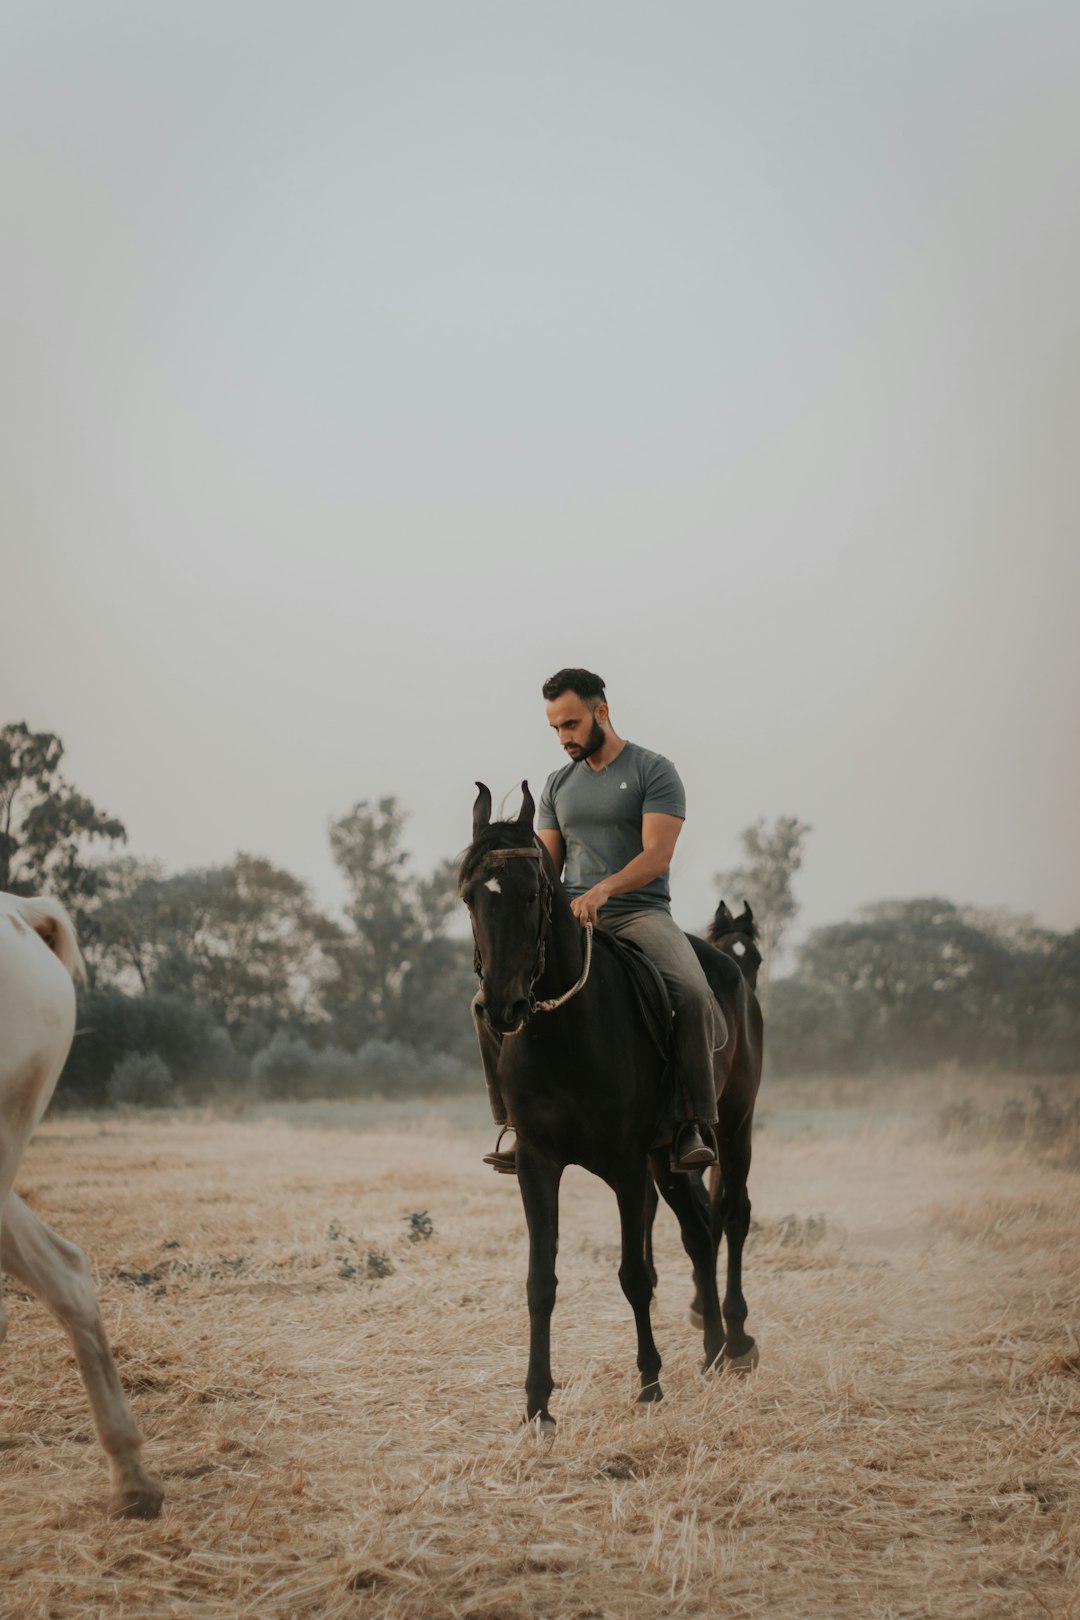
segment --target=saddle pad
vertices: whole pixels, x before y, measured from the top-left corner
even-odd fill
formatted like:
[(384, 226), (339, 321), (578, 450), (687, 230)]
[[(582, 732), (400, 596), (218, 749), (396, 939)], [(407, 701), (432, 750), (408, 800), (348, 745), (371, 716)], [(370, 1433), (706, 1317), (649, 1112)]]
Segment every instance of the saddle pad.
[(596, 929), (594, 933), (594, 950), (598, 945), (612, 953), (624, 968), (650, 1036), (666, 1061), (670, 1056), (672, 1025), (672, 1008), (666, 985), (658, 969), (650, 958), (637, 944)]

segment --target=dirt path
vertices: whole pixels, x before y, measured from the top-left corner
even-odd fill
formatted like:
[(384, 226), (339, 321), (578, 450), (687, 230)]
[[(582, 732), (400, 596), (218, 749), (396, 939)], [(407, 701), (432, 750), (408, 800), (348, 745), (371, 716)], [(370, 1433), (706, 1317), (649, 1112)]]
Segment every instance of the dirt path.
[(616, 1280), (618, 1225), (612, 1196), (580, 1171), (566, 1176), (554, 1342), (559, 1433), (550, 1445), (517, 1428), (526, 1346), (523, 1225), (515, 1187), (478, 1166), (483, 1134), (355, 1134), (227, 1122), (59, 1122), (40, 1133), (20, 1183), (37, 1208), (95, 1256), (110, 1333), (169, 1497), (166, 1516), (150, 1527), (103, 1521), (105, 1476), (67, 1350), (40, 1308), (9, 1293), (11, 1326), (0, 1366), (0, 1506), (11, 1540), (0, 1556), (0, 1613), (24, 1616), (472, 1616), (480, 1620), (604, 1616), (1080, 1616), (1080, 1180), (985, 1152), (957, 1155), (900, 1133), (759, 1139), (752, 1184), (756, 1219), (745, 1288), (763, 1363), (751, 1382), (701, 1377), (699, 1344), (685, 1320), (690, 1284), (673, 1221), (659, 1226), (656, 1326), (667, 1398), (658, 1409), (637, 1413), (632, 1326)]

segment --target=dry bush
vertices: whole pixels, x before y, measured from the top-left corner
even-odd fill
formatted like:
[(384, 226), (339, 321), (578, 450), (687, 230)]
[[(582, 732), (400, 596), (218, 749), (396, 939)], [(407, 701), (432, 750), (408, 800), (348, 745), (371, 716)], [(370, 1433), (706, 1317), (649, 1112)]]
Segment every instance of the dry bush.
[(947, 1104), (940, 1110), (939, 1120), (946, 1137), (956, 1145), (967, 1146), (990, 1142), (1007, 1149), (1019, 1149), (1059, 1169), (1080, 1172), (1080, 1094), (1061, 1095), (1065, 1086), (1059, 1085), (1055, 1096), (1042, 1084), (1030, 1083), (1023, 1093), (1009, 1096), (997, 1111), (980, 1108), (969, 1096)]

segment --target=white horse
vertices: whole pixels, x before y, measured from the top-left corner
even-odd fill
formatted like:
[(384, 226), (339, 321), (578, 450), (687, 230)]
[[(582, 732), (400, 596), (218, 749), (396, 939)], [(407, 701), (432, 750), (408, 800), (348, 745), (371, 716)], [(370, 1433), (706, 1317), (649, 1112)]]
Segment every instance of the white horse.
[[(20, 1280), (57, 1318), (69, 1334), (113, 1478), (108, 1511), (113, 1515), (153, 1518), (159, 1513), (164, 1491), (140, 1463), (141, 1440), (106, 1337), (94, 1288), (83, 1252), (45, 1226), (13, 1190), (14, 1178), (27, 1143), (52, 1094), (71, 1045), (75, 1019), (74, 982), (85, 975), (73, 925), (61, 904), (48, 898), (26, 899), (0, 892), (0, 1270)], [(7, 1325), (0, 1291), (0, 1341)]]

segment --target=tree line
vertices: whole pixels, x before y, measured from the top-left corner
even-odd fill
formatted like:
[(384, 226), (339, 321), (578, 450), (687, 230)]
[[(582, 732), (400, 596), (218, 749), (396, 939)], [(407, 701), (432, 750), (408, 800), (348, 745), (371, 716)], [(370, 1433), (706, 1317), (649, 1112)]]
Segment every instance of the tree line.
[(77, 1036), (58, 1091), (58, 1103), (199, 1101), (226, 1088), (244, 1087), (272, 1098), (454, 1089), (475, 1083), (475, 1041), (467, 1009), (474, 987), (471, 946), (447, 932), (457, 904), (454, 861), (446, 858), (427, 875), (414, 872), (404, 845), (405, 813), (394, 797), (358, 802), (329, 826), (330, 849), (346, 890), (343, 921), (319, 910), (306, 883), (264, 857), (242, 852), (225, 865), (167, 874), (159, 863), (116, 852), (127, 839), (122, 821), (97, 809), (63, 778), (61, 739), (19, 723), (0, 730), (0, 890), (54, 894), (69, 907), (78, 930), (90, 980), (80, 995)]
[(1080, 930), (1058, 933), (1006, 910), (964, 906), (936, 897), (877, 902), (862, 908), (853, 919), (812, 930), (796, 951), (794, 970), (770, 982), (768, 970), (798, 911), (792, 888), (810, 828), (792, 817), (782, 817), (770, 828), (760, 821), (742, 834), (744, 862), (717, 879), (724, 892), (748, 899), (762, 923), (767, 1062), (775, 1073), (855, 1073), (877, 1068), (926, 1069), (945, 1063), (1034, 1074), (1080, 1073)]
[[(228, 864), (168, 874), (159, 863), (124, 854), (125, 827), (66, 782), (61, 739), (17, 723), (0, 729), (0, 890), (57, 895), (72, 911), (86, 957), (90, 981), (80, 994), (77, 1037), (57, 1095), (59, 1104), (196, 1102), (232, 1089), (271, 1099), (455, 1091), (480, 1084), (468, 1006), (474, 987), (471, 945), (448, 930), (457, 905), (454, 860), (445, 859), (426, 875), (413, 870), (405, 845), (406, 814), (394, 796), (360, 801), (329, 825), (330, 848), (347, 896), (341, 920), (319, 910), (306, 883), (264, 857), (240, 852)], [(769, 976), (799, 909), (793, 890), (811, 828), (792, 816), (743, 832), (743, 862), (716, 880), (733, 903), (750, 900), (762, 934), (768, 1065), (776, 1072), (852, 1072), (889, 1064), (926, 1067), (945, 1061), (1033, 1072), (1080, 1070), (1080, 931), (1060, 935), (1024, 919), (932, 899), (877, 903), (848, 921), (812, 931), (796, 953), (794, 972)]]

